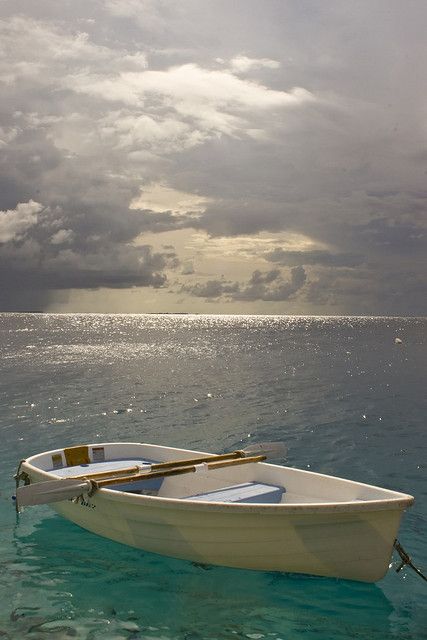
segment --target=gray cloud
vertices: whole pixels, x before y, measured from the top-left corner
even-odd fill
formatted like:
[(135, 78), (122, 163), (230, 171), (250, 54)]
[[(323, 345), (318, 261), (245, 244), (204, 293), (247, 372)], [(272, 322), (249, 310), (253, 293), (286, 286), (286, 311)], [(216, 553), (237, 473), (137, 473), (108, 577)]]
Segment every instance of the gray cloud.
[[(72, 220), (74, 230), (62, 227), (65, 216), (61, 211), (51, 209), (32, 201), (18, 205), (15, 211), (0, 212), (0, 280), (1, 300), (4, 310), (31, 310), (38, 291), (43, 306), (47, 304), (54, 290), (108, 288), (120, 289), (138, 286), (150, 286), (156, 288), (164, 286), (167, 279), (163, 271), (167, 268), (176, 268), (179, 264), (176, 254), (171, 249), (159, 254), (146, 245), (136, 246), (117, 240), (123, 236), (128, 240), (128, 230), (122, 234), (120, 229), (109, 230), (92, 223), (90, 231), (98, 231), (98, 235), (83, 235), (88, 231), (87, 218), (82, 217), (84, 224), (79, 223), (79, 218)], [(41, 310), (38, 303), (34, 309)]]
[(425, 255), (427, 236), (427, 229), (410, 221), (394, 221), (383, 217), (379, 217), (372, 220), (365, 225), (359, 226), (356, 230), (359, 237), (368, 245), (374, 247), (376, 251), (387, 251), (391, 248), (396, 252), (401, 253), (410, 253), (415, 257), (416, 253), (420, 252)]
[(221, 280), (209, 280), (204, 283), (197, 283), (191, 286), (187, 285), (182, 287), (182, 291), (188, 292), (193, 296), (201, 298), (216, 299), (224, 296), (232, 298), (239, 290), (239, 283), (228, 283)]
[(271, 302), (275, 302), (288, 300), (302, 288), (306, 281), (306, 273), (302, 266), (291, 269), (289, 280), (283, 280), (280, 270), (274, 270), (264, 273), (258, 270), (254, 271), (249, 281), (244, 284), (237, 282), (228, 282), (221, 280), (210, 280), (204, 284), (187, 285), (183, 286), (181, 290), (187, 292), (194, 296), (209, 299), (214, 299), (223, 298), (227, 300), (246, 302), (258, 301)]
[(357, 271), (344, 269), (338, 271), (324, 270), (311, 280), (305, 289), (306, 300), (320, 309), (343, 309), (350, 314), (399, 315), (404, 316), (408, 315), (408, 308), (416, 309), (419, 316), (427, 315), (427, 303), (425, 294), (426, 284), (424, 275), (409, 270), (404, 272), (390, 270), (387, 274), (379, 274), (367, 269)]
[(253, 274), (248, 284), (236, 293), (235, 299), (245, 301), (261, 300), (267, 302), (275, 302), (288, 300), (302, 288), (306, 281), (306, 273), (302, 265), (291, 269), (289, 280), (285, 281), (282, 278), (279, 270), (273, 270), (264, 275), (257, 270)]
[[(169, 286), (165, 273), (180, 261), (174, 249), (150, 250), (143, 235), (191, 228), (216, 237), (267, 234), (301, 234), (323, 249), (286, 250), (286, 243), (267, 253), (260, 247), (257, 259), (293, 269), (288, 279), (260, 274), (243, 285), (232, 272), (222, 280), (213, 272), (205, 275), (205, 282), (185, 264), (183, 268), (191, 295), (212, 300), (226, 297), (234, 302), (301, 299), (319, 310), (406, 309), (406, 313), (423, 313), (423, 285), (426, 269), (425, 113), (422, 60), (427, 52), (424, 30), (427, 6), (422, 0), (411, 3), (411, 8), (384, 0), (371, 3), (314, 2), (312, 12), (297, 2), (282, 3), (209, 1), (157, 2), (134, 0), (39, 2), (2, 2), (3, 19), (0, 36), (0, 82), (4, 91), (0, 107), (0, 246), (1, 282), (0, 309), (20, 304), (16, 289), (31, 291), (27, 306), (40, 310), (55, 289), (106, 287)], [(204, 211), (129, 210), (142, 187), (156, 183), (207, 198)]]

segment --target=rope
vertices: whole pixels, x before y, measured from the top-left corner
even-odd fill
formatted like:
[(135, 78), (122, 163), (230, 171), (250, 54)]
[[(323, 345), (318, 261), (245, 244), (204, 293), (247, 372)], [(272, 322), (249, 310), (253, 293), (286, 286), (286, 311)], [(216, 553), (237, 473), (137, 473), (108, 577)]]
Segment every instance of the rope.
[(423, 580), (427, 581), (427, 577), (413, 564), (411, 558), (408, 554), (403, 548), (397, 539), (394, 542), (394, 547), (398, 553), (401, 559), (401, 562), (399, 566), (396, 570), (397, 573), (401, 571), (404, 566), (408, 566), (412, 568)]
[[(15, 479), (16, 489), (17, 490), (20, 484), (21, 480), (25, 483), (23, 484), (26, 485), (30, 484), (30, 478), (28, 474), (24, 471), (21, 471), (21, 467), (22, 465), (25, 461), (25, 459), (22, 459), (19, 463), (16, 474), (14, 476)], [(18, 501), (16, 496), (15, 499), (15, 509), (17, 514), (19, 514), (19, 506)]]

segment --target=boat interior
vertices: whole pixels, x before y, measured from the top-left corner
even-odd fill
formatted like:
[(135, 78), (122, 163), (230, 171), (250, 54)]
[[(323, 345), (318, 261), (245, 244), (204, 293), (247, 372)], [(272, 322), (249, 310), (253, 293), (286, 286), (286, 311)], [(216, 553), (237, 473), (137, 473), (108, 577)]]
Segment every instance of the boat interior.
[[(208, 470), (205, 465), (197, 465), (197, 472), (173, 476), (138, 480), (131, 482), (122, 481), (108, 486), (109, 490), (135, 494), (187, 500), (228, 503), (277, 504), (283, 503), (290, 504), (353, 502), (376, 500), (387, 500), (403, 497), (400, 493), (352, 481), (292, 468), (259, 462), (251, 464), (239, 464), (215, 470)], [(175, 460), (191, 460), (199, 456), (215, 454), (137, 443), (108, 443), (71, 447), (39, 454), (27, 459), (27, 463), (58, 478), (89, 477), (94, 474), (118, 472), (125, 469), (139, 469), (138, 473), (150, 471), (150, 464)]]

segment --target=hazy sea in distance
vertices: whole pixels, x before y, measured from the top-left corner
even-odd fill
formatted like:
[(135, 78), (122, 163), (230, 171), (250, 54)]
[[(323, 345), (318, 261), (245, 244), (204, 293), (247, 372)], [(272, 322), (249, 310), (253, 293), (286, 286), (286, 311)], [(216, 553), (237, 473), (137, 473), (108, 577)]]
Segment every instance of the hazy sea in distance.
[(47, 506), (28, 508), (17, 518), (11, 498), (14, 491), (13, 475), (20, 459), (53, 448), (98, 441), (142, 441), (220, 453), (258, 441), (278, 440), (287, 442), (288, 454), (284, 464), (400, 490), (416, 496), (415, 505), (405, 514), (399, 536), (415, 563), (427, 572), (426, 440), (427, 318), (403, 318), (164, 315), (96, 315), (0, 314), (0, 638), (116, 640), (212, 640), (223, 639), (310, 640), (379, 639), (419, 640), (427, 638), (427, 584), (408, 568), (397, 574), (396, 556), (386, 577), (375, 585), (307, 576), (199, 566), (126, 547), (91, 534), (54, 514)]

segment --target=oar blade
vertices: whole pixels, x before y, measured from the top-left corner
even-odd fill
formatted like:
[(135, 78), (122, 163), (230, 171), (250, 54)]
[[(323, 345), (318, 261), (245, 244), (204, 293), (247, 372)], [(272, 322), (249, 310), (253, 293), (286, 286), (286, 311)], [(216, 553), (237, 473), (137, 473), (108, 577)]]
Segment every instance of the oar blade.
[(87, 491), (92, 487), (90, 481), (86, 480), (60, 479), (62, 480), (57, 480), (35, 483), (23, 486), (17, 489), (16, 498), (18, 506), (28, 506), (52, 503), (57, 502), (78, 496)]
[(245, 456), (265, 455), (268, 458), (272, 458), (277, 459), (285, 457), (287, 454), (287, 448), (283, 442), (263, 442), (261, 443), (257, 443), (248, 446), (243, 449)]

